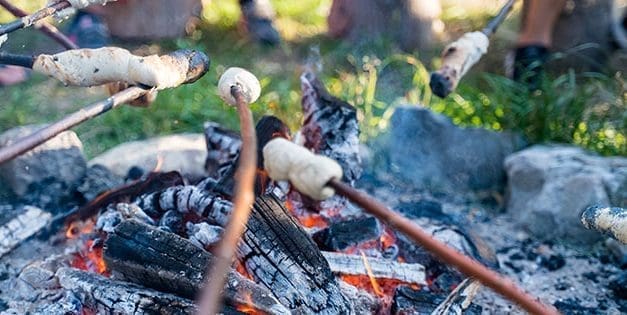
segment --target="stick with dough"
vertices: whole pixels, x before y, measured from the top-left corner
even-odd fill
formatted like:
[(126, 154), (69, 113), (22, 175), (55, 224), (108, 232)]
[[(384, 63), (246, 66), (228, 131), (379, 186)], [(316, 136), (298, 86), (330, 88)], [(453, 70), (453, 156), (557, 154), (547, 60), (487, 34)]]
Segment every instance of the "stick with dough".
[(198, 63), (207, 63), (201, 68), (206, 69), (209, 62), (204, 54), (195, 54), (189, 55), (190, 51), (184, 50), (161, 56), (154, 55), (142, 57), (131, 54), (128, 50), (115, 47), (104, 47), (96, 49), (78, 49), (65, 51), (54, 55), (43, 54), (36, 57), (33, 66), (33, 70), (54, 77), (67, 85), (84, 86), (94, 86), (114, 82), (122, 82), (135, 85), (141, 85), (155, 88), (159, 90), (175, 87), (185, 82), (189, 83), (189, 78), (194, 72)]

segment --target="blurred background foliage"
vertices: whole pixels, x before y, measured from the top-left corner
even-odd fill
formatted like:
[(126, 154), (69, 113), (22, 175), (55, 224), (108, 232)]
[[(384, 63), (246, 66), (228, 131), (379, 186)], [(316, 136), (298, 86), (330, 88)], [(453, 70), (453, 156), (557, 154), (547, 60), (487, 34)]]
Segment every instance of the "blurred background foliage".
[[(203, 121), (215, 121), (231, 128), (237, 128), (236, 112), (216, 96), (216, 83), (222, 72), (231, 65), (248, 68), (262, 80), (263, 96), (252, 108), (257, 118), (267, 114), (277, 115), (296, 130), (301, 122), (299, 76), (305, 66), (320, 70), (321, 78), (331, 93), (358, 107), (362, 130), (362, 140), (366, 141), (385, 131), (394, 108), (402, 104), (425, 106), (448, 116), (458, 125), (522, 132), (532, 143), (554, 142), (573, 143), (606, 155), (627, 155), (627, 85), (622, 71), (609, 69), (604, 73), (576, 73), (569, 71), (553, 74), (545, 81), (543, 90), (533, 93), (503, 76), (503, 60), (516, 34), (518, 18), (514, 16), (500, 29), (489, 54), (461, 84), (456, 93), (445, 99), (440, 99), (432, 95), (428, 86), (429, 71), (439, 66), (438, 52), (447, 41), (464, 32), (479, 28), (495, 11), (499, 3), (492, 1), (469, 1), (478, 5), (459, 5), (459, 1), (444, 0), (443, 17), (447, 32), (433, 50), (412, 54), (402, 53), (391, 41), (384, 38), (379, 41), (357, 45), (329, 39), (326, 35), (326, 19), (332, 0), (273, 0), (278, 17), (275, 23), (285, 41), (278, 47), (272, 48), (256, 45), (243, 36), (239, 22), (240, 11), (236, 0), (205, 1), (199, 27), (185, 38), (142, 45), (135, 43), (118, 43), (148, 53), (155, 53), (181, 48), (198, 48), (207, 52), (212, 60), (211, 71), (195, 84), (161, 92), (155, 104), (148, 108), (123, 107), (76, 128), (90, 157), (119, 143), (156, 135), (183, 132), (202, 132)], [(0, 129), (4, 130), (20, 124), (49, 122), (92, 101), (106, 97), (101, 88), (67, 88), (54, 81), (36, 75), (26, 83), (0, 89)], [(12, 35), (5, 50), (25, 52), (45, 51), (49, 40), (32, 30), (24, 30)], [(15, 4), (31, 12), (44, 4), (45, 0), (15, 0)], [(10, 15), (0, 9), (0, 20), (9, 21)]]

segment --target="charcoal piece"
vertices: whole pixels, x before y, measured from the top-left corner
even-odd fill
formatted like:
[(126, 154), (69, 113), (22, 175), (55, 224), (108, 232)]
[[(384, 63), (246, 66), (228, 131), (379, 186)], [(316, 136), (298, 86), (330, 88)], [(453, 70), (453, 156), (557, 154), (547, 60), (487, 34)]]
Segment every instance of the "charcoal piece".
[(56, 274), (62, 287), (67, 290), (78, 294), (83, 305), (96, 310), (100, 314), (188, 314), (195, 314), (196, 308), (192, 300), (183, 299), (174, 295), (144, 288), (128, 283), (108, 279), (99, 275), (71, 268), (60, 268)]
[(310, 148), (315, 152), (329, 157), (335, 160), (341, 165), (344, 172), (343, 180), (352, 184), (361, 176), (362, 170), (359, 152), (359, 127), (357, 119), (356, 110), (352, 105), (329, 94), (324, 86), (313, 72), (306, 72), (301, 75), (301, 82), (302, 98), (301, 102), (304, 118), (303, 127), (301, 131), (305, 139), (305, 147)]
[(558, 310), (561, 313), (567, 315), (580, 315), (599, 314), (598, 309), (590, 307), (586, 307), (582, 306), (580, 301), (576, 298), (568, 298), (566, 299), (561, 299), (557, 301), (553, 304)]
[[(445, 300), (446, 296), (426, 291), (414, 290), (406, 286), (399, 286), (396, 290), (393, 299), (391, 310), (391, 314), (401, 314), (405, 315), (422, 314), (430, 314), (441, 303)], [(482, 307), (475, 304), (471, 304), (464, 314), (469, 315), (477, 314), (478, 315), (482, 313)]]
[(137, 166), (132, 166), (128, 171), (126, 176), (124, 180), (127, 181), (132, 181), (141, 179), (145, 172), (141, 167)]
[(179, 234), (183, 232), (185, 227), (182, 214), (179, 212), (174, 210), (170, 210), (165, 212), (159, 221), (159, 226), (165, 228), (169, 231), (174, 233)]
[(264, 285), (275, 294), (280, 302), (296, 313), (347, 314), (354, 313), (352, 303), (342, 294), (336, 278), (331, 271), (326, 260), (318, 249), (316, 245), (279, 200), (269, 194), (257, 198), (238, 250), (238, 256), (251, 276), (259, 283)]
[(88, 201), (92, 200), (102, 193), (109, 190), (119, 187), (123, 184), (123, 180), (108, 169), (101, 165), (97, 164), (88, 168), (85, 175), (77, 189), (78, 192), (82, 194), (83, 198)]
[(540, 265), (550, 271), (555, 271), (561, 269), (566, 263), (565, 259), (564, 258), (561, 254), (552, 254), (548, 255), (541, 255), (539, 259), (540, 261)]
[(627, 299), (627, 271), (622, 271), (622, 273), (618, 275), (618, 276), (611, 280), (608, 287), (613, 291), (614, 295), (622, 299)]
[(207, 122), (204, 126), (204, 133), (208, 152), (205, 164), (205, 168), (209, 175), (213, 177), (218, 177), (218, 170), (226, 165), (229, 165), (237, 157), (241, 144), (240, 136), (236, 132), (228, 130), (213, 122)]
[[(211, 263), (212, 255), (204, 250), (197, 247), (187, 240), (174, 234), (134, 221), (125, 221), (116, 227), (114, 233), (110, 234), (105, 243), (104, 252), (104, 258), (112, 273), (128, 281), (165, 292), (170, 292), (191, 299), (196, 297), (203, 284), (207, 269)], [(241, 305), (272, 314), (286, 314), (290, 312), (275, 299), (269, 291), (231, 270), (228, 274), (224, 292), (226, 303), (233, 306)]]
[(402, 213), (409, 218), (415, 219), (420, 218), (427, 218), (436, 220), (447, 223), (452, 223), (452, 219), (449, 215), (445, 214), (442, 210), (442, 206), (440, 202), (429, 200), (419, 200), (419, 201), (407, 203), (402, 203), (397, 206), (397, 210)]
[(375, 278), (394, 279), (408, 284), (427, 285), (424, 266), (417, 264), (402, 263), (381, 258), (369, 257), (367, 259), (369, 266), (369, 271), (365, 266), (363, 256), (358, 255), (330, 252), (321, 252), (328, 262), (332, 271), (337, 274), (350, 275), (369, 276), (370, 272)]
[(352, 246), (355, 246), (366, 241), (376, 240), (380, 237), (382, 230), (380, 225), (377, 219), (373, 217), (365, 217), (367, 218), (362, 218), (335, 223), (324, 229), (313, 234), (313, 240), (317, 243), (321, 250), (334, 251), (340, 251)]

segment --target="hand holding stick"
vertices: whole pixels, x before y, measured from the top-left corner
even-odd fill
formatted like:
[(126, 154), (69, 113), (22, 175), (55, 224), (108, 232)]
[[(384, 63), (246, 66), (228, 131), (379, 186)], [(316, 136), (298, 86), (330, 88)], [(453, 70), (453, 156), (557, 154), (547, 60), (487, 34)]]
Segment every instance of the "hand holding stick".
[(442, 65), (439, 70), (431, 74), (430, 83), (430, 87), (434, 94), (442, 98), (446, 97), (457, 87), (458, 83), (471, 67), (475, 65), (487, 51), (489, 46), (489, 38), (503, 22), (515, 4), (516, 0), (508, 0), (497, 16), (491, 20), (485, 28), (481, 31), (466, 33), (461, 38), (445, 47), (442, 53)]
[(326, 160), (318, 160), (318, 156), (299, 146), (284, 139), (273, 139), (264, 148), (264, 166), (270, 177), (274, 180), (283, 180), (288, 179), (301, 193), (312, 194), (307, 190), (316, 189), (310, 197), (329, 197), (329, 192), (338, 194), (345, 197), (382, 221), (390, 227), (404, 234), (431, 252), (444, 262), (454, 266), (467, 276), (477, 280), (518, 304), (532, 314), (559, 314), (554, 308), (544, 305), (535, 298), (521, 290), (511, 281), (503, 277), (471, 258), (462, 254), (443, 243), (436, 240), (426, 233), (415, 223), (390, 209), (385, 205), (364, 193), (339, 180), (341, 173), (337, 174), (334, 169), (339, 168), (338, 162), (332, 161), (337, 165), (333, 167), (328, 166)]
[(240, 121), (240, 129), (242, 142), (238, 166), (235, 177), (236, 185), (231, 216), (225, 228), (222, 238), (213, 253), (215, 258), (208, 274), (207, 283), (199, 298), (198, 305), (198, 315), (212, 315), (217, 313), (222, 299), (222, 291), (224, 287), (226, 277), (236, 251), (238, 243), (245, 229), (255, 197), (254, 188), (257, 164), (257, 142), (252, 115), (248, 105), (254, 102), (259, 97), (261, 88), (258, 80), (252, 73), (240, 68), (229, 68), (222, 76), (219, 81), (218, 87), (221, 97), (228, 103), (237, 107)]
[[(52, 138), (60, 133), (94, 117), (98, 116), (127, 102), (129, 102), (150, 92), (154, 88), (147, 86), (132, 86), (113, 95), (105, 100), (94, 103), (65, 117), (62, 119), (39, 130), (29, 135), (16, 140), (11, 144), (0, 149), (0, 164), (12, 159), (22, 154)], [(204, 53), (190, 50), (181, 50), (168, 55), (182, 63), (187, 63), (187, 67), (184, 67), (185, 71), (182, 75), (185, 76), (184, 84), (195, 82), (207, 72), (209, 67), (209, 59)], [(14, 59), (25, 66), (33, 58), (21, 58), (13, 56)], [(6, 55), (0, 54), (0, 60)]]

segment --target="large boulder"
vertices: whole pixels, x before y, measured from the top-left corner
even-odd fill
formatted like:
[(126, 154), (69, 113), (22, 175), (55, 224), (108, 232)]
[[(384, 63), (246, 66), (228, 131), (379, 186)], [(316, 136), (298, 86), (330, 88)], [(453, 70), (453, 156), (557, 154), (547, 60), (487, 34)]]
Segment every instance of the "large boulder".
[[(66, 131), (12, 160), (0, 165), (0, 178), (17, 197), (22, 197), (32, 190), (36, 190), (43, 185), (60, 187), (59, 191), (71, 192), (78, 186), (86, 171), (86, 161), (84, 156), (82, 143), (73, 131)], [(26, 136), (43, 127), (42, 125), (29, 125), (14, 128), (4, 132), (0, 136), (0, 147), (8, 146), (20, 138)]]
[(97, 164), (107, 167), (113, 174), (124, 178), (131, 167), (139, 167), (145, 171), (151, 171), (157, 166), (159, 158), (161, 160), (160, 171), (178, 171), (187, 178), (198, 179), (205, 176), (204, 164), (207, 156), (207, 150), (203, 134), (179, 134), (152, 138), (145, 140), (129, 142), (121, 144), (105, 152), (89, 161), (90, 167)]
[(518, 222), (536, 236), (546, 240), (558, 238), (574, 243), (584, 244), (594, 242), (602, 237), (598, 232), (586, 230), (580, 222), (581, 215), (587, 206), (595, 204), (606, 206), (624, 206), (627, 202), (627, 158), (617, 157), (599, 157), (586, 152), (580, 148), (571, 146), (554, 146), (538, 145), (509, 156), (505, 162), (508, 179), (508, 192), (507, 209)]
[(458, 193), (483, 190), (501, 190), (504, 186), (505, 175), (503, 164), (504, 158), (523, 146), (524, 142), (519, 136), (509, 133), (500, 133), (478, 128), (462, 128), (457, 126), (447, 117), (420, 106), (404, 106), (396, 109), (391, 120), (391, 128), (387, 142), (387, 148), (392, 169), (402, 178), (409, 181), (415, 186), (432, 190)]

